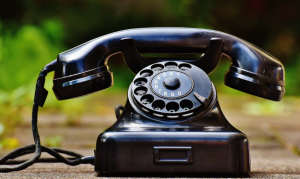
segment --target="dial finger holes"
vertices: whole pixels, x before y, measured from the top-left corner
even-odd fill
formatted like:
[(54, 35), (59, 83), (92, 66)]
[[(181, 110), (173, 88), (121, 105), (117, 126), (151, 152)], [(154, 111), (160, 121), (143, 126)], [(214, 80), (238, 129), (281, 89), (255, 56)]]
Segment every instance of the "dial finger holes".
[(165, 106), (165, 102), (161, 100), (157, 100), (153, 102), (152, 106), (154, 110), (158, 111), (162, 110)]
[(173, 62), (167, 62), (165, 65), (165, 67), (171, 69), (175, 69), (177, 67), (177, 63)]
[(134, 83), (136, 86), (142, 86), (147, 83), (147, 79), (145, 78), (139, 78), (135, 80)]
[(186, 100), (182, 100), (180, 103), (180, 107), (185, 110), (187, 111), (188, 110), (192, 109), (193, 105), (193, 102), (189, 100), (185, 99)]
[(164, 69), (164, 66), (160, 64), (154, 64), (156, 65), (152, 65), (151, 68), (153, 71), (160, 71)]
[(140, 76), (143, 77), (150, 77), (153, 73), (153, 71), (151, 70), (144, 70), (140, 72)]
[(139, 87), (135, 89), (134, 93), (139, 96), (142, 96), (147, 93), (147, 88), (145, 87)]
[(191, 65), (187, 64), (180, 64), (179, 67), (179, 69), (183, 71), (187, 71), (191, 69), (193, 67)]
[(174, 102), (169, 102), (166, 106), (167, 111), (171, 112), (172, 113), (173, 113), (179, 110), (179, 107), (178, 103)]
[(143, 96), (142, 95), (141, 102), (142, 103), (146, 105), (149, 104), (153, 102), (154, 98), (152, 95), (148, 94)]

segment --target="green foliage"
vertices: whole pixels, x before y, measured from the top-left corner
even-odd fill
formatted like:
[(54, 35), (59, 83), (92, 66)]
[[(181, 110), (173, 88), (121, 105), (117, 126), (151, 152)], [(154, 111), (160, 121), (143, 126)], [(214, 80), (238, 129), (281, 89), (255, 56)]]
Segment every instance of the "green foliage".
[(287, 107), (282, 103), (281, 103), (270, 101), (260, 101), (258, 102), (246, 102), (242, 107), (243, 112), (244, 112), (249, 115), (262, 116), (276, 116), (287, 115), (288, 113), (286, 112), (288, 112), (285, 108)]
[(45, 139), (45, 143), (44, 145), (48, 147), (61, 147), (61, 145), (62, 137), (60, 136), (56, 136), (52, 137), (48, 137)]
[(0, 74), (1, 78), (0, 85), (0, 90), (11, 91), (21, 86), (27, 86), (30, 84), (34, 84), (39, 72), (43, 67), (46, 64), (55, 59), (57, 54), (62, 51), (61, 39), (62, 37), (61, 33), (56, 33), (59, 25), (56, 21), (46, 21), (42, 27), (38, 27), (31, 25), (25, 25), (20, 28), (16, 33), (9, 32), (6, 30), (4, 34), (2, 25), (0, 32)]
[(85, 98), (77, 98), (70, 101), (64, 101), (64, 106), (63, 104), (59, 105), (61, 106), (61, 112), (63, 112), (66, 116), (66, 125), (71, 126), (78, 126), (80, 123), (81, 117), (84, 111), (85, 111), (85, 107), (86, 103), (85, 102)]
[(285, 66), (286, 72), (286, 78), (285, 76), (286, 82), (286, 94), (289, 95), (300, 95), (300, 80), (299, 76), (300, 68), (300, 54), (295, 58), (293, 63), (291, 62)]
[(28, 105), (28, 96), (29, 96), (27, 92), (28, 90), (24, 87), (20, 87), (10, 92), (0, 91), (0, 123), (1, 127), (0, 138), (0, 142), (4, 148), (9, 143), (5, 137), (4, 139), (5, 136), (13, 132), (16, 125), (21, 123), (22, 122), (21, 111), (22, 113), (24, 111), (24, 107)]
[(11, 150), (16, 148), (20, 146), (19, 141), (17, 138), (9, 137), (4, 138), (2, 141), (1, 139), (0, 145), (0, 149), (4, 149)]
[[(60, 43), (63, 36), (61, 25), (57, 20), (48, 20), (43, 22), (41, 27), (30, 25), (25, 25), (21, 27), (15, 32), (9, 31), (9, 29), (5, 29), (0, 20), (0, 90), (0, 124), (5, 126), (4, 133), (6, 134), (12, 132), (15, 125), (21, 122), (21, 113), (29, 109), (33, 103), (33, 98), (35, 87), (35, 82), (41, 69), (42, 69), (44, 65), (55, 59), (57, 54), (62, 50), (63, 45)], [(46, 86), (50, 86), (51, 80), (47, 80)], [(3, 135), (0, 135), (0, 140)]]

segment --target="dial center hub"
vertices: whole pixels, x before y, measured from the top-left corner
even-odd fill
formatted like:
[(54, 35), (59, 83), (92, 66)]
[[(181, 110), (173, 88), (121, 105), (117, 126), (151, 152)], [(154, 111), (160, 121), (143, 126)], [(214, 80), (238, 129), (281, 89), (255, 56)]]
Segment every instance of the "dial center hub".
[(190, 92), (193, 88), (193, 82), (191, 78), (186, 74), (182, 72), (173, 70), (169, 70), (171, 71), (166, 71), (159, 73), (152, 78), (151, 85), (151, 90), (157, 95), (163, 98), (172, 99), (181, 98), (189, 94)]
[(174, 77), (169, 77), (165, 79), (164, 82), (164, 86), (168, 89), (174, 89), (172, 90), (179, 88), (180, 84), (180, 82), (178, 78)]

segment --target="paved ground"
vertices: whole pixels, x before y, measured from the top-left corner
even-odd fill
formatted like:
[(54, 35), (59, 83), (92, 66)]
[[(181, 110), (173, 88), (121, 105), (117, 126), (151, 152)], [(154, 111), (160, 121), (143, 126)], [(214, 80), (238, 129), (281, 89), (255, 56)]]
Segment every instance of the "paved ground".
[[(291, 102), (287, 101), (283, 103), (284, 112), (274, 111), (274, 115), (270, 114), (261, 116), (256, 116), (252, 113), (248, 113), (246, 108), (237, 106), (243, 106), (242, 103), (234, 104), (230, 98), (220, 97), (221, 105), (226, 116), (230, 123), (248, 135), (250, 143), (251, 167), (251, 178), (300, 178), (300, 154), (299, 150), (300, 146), (300, 110), (296, 105), (300, 106), (298, 102)], [(62, 136), (62, 148), (72, 149), (85, 155), (92, 155), (96, 139), (99, 133), (114, 122), (114, 116), (91, 116), (85, 115), (82, 120), (81, 125), (74, 127), (63, 126), (64, 116), (60, 115), (42, 115), (39, 119), (40, 133), (42, 141), (47, 137), (58, 135)], [(91, 178), (96, 176), (93, 170), (93, 166), (87, 165), (83, 165), (72, 167), (62, 164), (36, 164), (22, 171), (4, 174), (0, 174), (0, 178)], [(15, 136), (20, 139), (21, 145), (32, 144), (30, 125), (30, 118), (28, 115), (23, 125), (18, 128)], [(1, 151), (1, 155), (7, 152), (9, 151)], [(243, 101), (243, 99), (234, 99), (238, 101)]]

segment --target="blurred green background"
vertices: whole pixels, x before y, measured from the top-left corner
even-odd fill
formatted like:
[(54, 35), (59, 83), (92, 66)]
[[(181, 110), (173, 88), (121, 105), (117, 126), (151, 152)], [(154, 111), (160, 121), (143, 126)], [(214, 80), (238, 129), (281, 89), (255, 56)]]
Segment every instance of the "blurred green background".
[[(36, 78), (43, 66), (56, 58), (59, 53), (97, 37), (116, 31), (132, 28), (149, 27), (189, 27), (213, 29), (235, 35), (260, 47), (276, 57), (283, 63), (286, 69), (286, 94), (285, 99), (291, 100), (298, 99), (300, 86), (300, 79), (298, 74), (300, 70), (300, 10), (300, 1), (260, 0), (216, 0), (212, 1), (188, 0), (148, 0), (143, 1), (125, 0), (120, 1), (112, 0), (107, 1), (85, 0), (20, 0), (10, 1), (0, 0), (0, 137), (1, 145), (5, 145), (5, 137), (12, 133), (14, 126), (22, 123), (23, 115), (30, 114), (33, 98)], [(121, 56), (117, 56), (109, 62), (109, 67), (114, 74), (115, 86), (102, 92), (85, 97), (61, 102), (56, 100), (51, 90), (53, 74), (48, 75), (46, 87), (50, 93), (42, 112), (55, 113), (64, 113), (67, 125), (78, 125), (82, 115), (89, 113), (99, 114), (107, 112), (107, 103), (105, 99), (112, 100), (106, 96), (122, 96), (122, 100), (126, 99), (126, 91), (134, 76), (125, 65)], [(249, 113), (256, 115), (279, 115), (287, 108), (281, 103), (271, 102), (251, 97), (245, 97), (250, 101), (242, 106)], [(245, 94), (229, 88), (223, 85), (224, 75), (229, 66), (230, 61), (223, 56), (218, 66), (210, 76), (217, 88), (219, 95), (225, 99), (231, 99), (231, 97), (244, 98)], [(89, 107), (92, 103), (100, 107), (96, 109)]]

